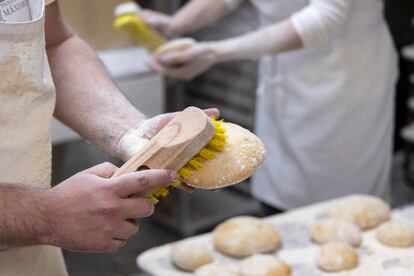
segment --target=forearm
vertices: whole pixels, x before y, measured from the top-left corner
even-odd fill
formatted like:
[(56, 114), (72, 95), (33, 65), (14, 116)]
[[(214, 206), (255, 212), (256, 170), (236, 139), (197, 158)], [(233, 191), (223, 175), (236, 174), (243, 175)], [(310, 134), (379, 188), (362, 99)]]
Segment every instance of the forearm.
[(217, 60), (221, 62), (237, 60), (241, 60), (256, 59), (266, 55), (275, 54), (291, 50), (303, 48), (303, 46), (300, 38), (293, 26), (290, 19), (285, 20), (268, 26), (244, 35), (212, 43), (212, 46), (217, 54), (218, 55)]
[(44, 190), (38, 190), (30, 188), (10, 186), (0, 186), (0, 200), (1, 204), (0, 213), (0, 250), (4, 250), (12, 247), (29, 246), (41, 244), (45, 244), (49, 236), (49, 227), (47, 223), (48, 219), (49, 202), (48, 191)]
[(64, 123), (73, 129), (86, 139), (102, 148), (111, 154), (117, 156), (121, 155), (117, 146), (120, 138), (131, 127), (138, 124), (145, 118), (123, 95), (115, 85), (108, 75), (104, 67), (98, 59), (93, 51), (79, 38), (73, 35), (61, 43), (51, 48), (47, 51), (54, 81), (56, 86), (57, 96), (55, 116)]
[(216, 22), (224, 16), (230, 11), (230, 7), (227, 5), (225, 0), (193, 0), (189, 2), (174, 15), (172, 21), (172, 25), (173, 33), (178, 36), (196, 31), (202, 28), (210, 25)]

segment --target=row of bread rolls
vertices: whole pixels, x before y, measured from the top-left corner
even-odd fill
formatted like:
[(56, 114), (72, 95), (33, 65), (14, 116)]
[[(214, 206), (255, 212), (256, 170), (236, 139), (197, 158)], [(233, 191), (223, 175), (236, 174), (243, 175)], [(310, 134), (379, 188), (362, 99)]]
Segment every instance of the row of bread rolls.
[(213, 242), (215, 249), (222, 253), (235, 258), (244, 258), (239, 267), (232, 267), (227, 265), (214, 262), (214, 258), (210, 249), (203, 244), (198, 243), (191, 240), (185, 240), (173, 244), (171, 251), (171, 258), (174, 265), (179, 268), (186, 271), (193, 272), (198, 276), (220, 275), (262, 276), (291, 276), (291, 268), (282, 260), (272, 255), (264, 255), (259, 253), (268, 253), (273, 252), (279, 248), (281, 243), (281, 238), (279, 232), (271, 225), (255, 217), (242, 216), (230, 219), (222, 223), (215, 228), (213, 232)]
[[(414, 227), (410, 222), (402, 220), (390, 220), (390, 207), (386, 202), (375, 197), (358, 195), (343, 199), (332, 205), (327, 212), (327, 217), (317, 221), (310, 226), (309, 233), (313, 241), (321, 246), (316, 262), (319, 268), (328, 272), (338, 272), (355, 268), (360, 264), (356, 249), (362, 242), (362, 231), (378, 227), (376, 231), (376, 238), (384, 245), (398, 247), (407, 247), (414, 246)], [(263, 253), (272, 253), (281, 247), (282, 239), (276, 228), (260, 219), (246, 216), (230, 219), (218, 225), (212, 233), (213, 245), (217, 251), (234, 258), (245, 258), (241, 263), (240, 267), (236, 268), (216, 263), (210, 249), (204, 245), (185, 240), (174, 244), (171, 253), (172, 262), (182, 270), (189, 271), (201, 276), (214, 275), (284, 276), (291, 275), (291, 268), (282, 260), (273, 255), (263, 255)]]
[(292, 276), (292, 269), (282, 260), (272, 255), (256, 254), (247, 258), (242, 261), (239, 267), (217, 263), (212, 263), (201, 267), (196, 270), (194, 274), (197, 276)]
[(414, 246), (414, 226), (411, 222), (400, 219), (394, 219), (390, 220), (391, 212), (389, 205), (381, 199), (372, 196), (364, 195), (357, 195), (342, 199), (331, 206), (327, 211), (327, 218), (317, 221), (310, 227), (310, 234), (313, 241), (321, 245), (321, 248), (317, 263), (320, 268), (326, 271), (333, 272), (352, 269), (358, 266), (359, 262), (357, 253), (354, 247), (358, 247), (362, 241), (362, 231), (376, 228), (376, 238), (383, 245), (395, 247), (407, 247)]
[(292, 270), (289, 265), (282, 260), (273, 255), (255, 254), (243, 259), (239, 267), (214, 262), (214, 258), (210, 249), (204, 245), (193, 241), (182, 241), (174, 244), (171, 251), (171, 256), (173, 264), (184, 271), (193, 272), (197, 276), (230, 276), (234, 275), (243, 276), (291, 276)]

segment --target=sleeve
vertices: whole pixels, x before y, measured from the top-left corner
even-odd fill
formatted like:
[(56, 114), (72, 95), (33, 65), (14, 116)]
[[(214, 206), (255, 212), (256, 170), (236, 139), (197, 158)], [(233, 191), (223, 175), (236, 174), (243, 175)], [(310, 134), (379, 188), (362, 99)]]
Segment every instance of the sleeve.
[(56, 1), (57, 0), (45, 0), (45, 6), (46, 6)]
[(231, 11), (232, 11), (239, 7), (240, 5), (243, 1), (244, 0), (224, 0), (224, 2), (228, 8), (230, 12)]
[(310, 0), (309, 5), (291, 16), (291, 20), (294, 27), (301, 39), (305, 47), (314, 48), (326, 45), (342, 34), (348, 21), (352, 5), (355, 0)]

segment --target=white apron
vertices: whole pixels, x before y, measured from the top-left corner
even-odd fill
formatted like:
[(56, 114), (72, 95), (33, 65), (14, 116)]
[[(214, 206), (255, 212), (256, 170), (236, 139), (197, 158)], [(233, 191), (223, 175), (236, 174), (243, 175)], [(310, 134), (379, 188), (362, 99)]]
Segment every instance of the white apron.
[[(386, 198), (389, 194), (389, 183), (392, 148), (394, 85), (397, 73), (396, 64), (396, 57), (390, 36), (382, 15), (382, 0), (356, 0), (353, 5), (350, 16), (343, 36), (333, 43), (320, 49), (305, 49), (263, 58), (260, 65), (256, 123), (256, 131), (266, 145), (267, 157), (262, 167), (253, 178), (252, 193), (261, 201), (278, 208), (290, 209), (354, 193), (370, 194)], [(310, 3), (306, 0), (251, 0), (259, 10), (264, 26), (289, 17)]]
[[(55, 101), (55, 94), (45, 50), (44, 23), (44, 0), (30, 1), (33, 21), (25, 23), (0, 23), (0, 173), (0, 183), (18, 183), (44, 189), (50, 188), (51, 174), (51, 150), (50, 127)], [(35, 246), (23, 248), (14, 248), (0, 253), (0, 275), (15, 276), (62, 276), (67, 274), (62, 254), (60, 249), (48, 246)]]

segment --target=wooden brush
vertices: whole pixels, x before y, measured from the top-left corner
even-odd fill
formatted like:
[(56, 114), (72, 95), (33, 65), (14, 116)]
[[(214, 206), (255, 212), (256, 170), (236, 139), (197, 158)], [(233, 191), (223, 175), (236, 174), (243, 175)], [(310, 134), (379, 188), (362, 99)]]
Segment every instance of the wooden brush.
[[(205, 112), (195, 107), (188, 107), (167, 124), (161, 131), (154, 136), (144, 148), (122, 166), (112, 177), (116, 177), (122, 175), (140, 170), (151, 169), (165, 169), (177, 171), (181, 179), (171, 185), (176, 186), (192, 176), (192, 171), (203, 168), (203, 160), (213, 159), (217, 153), (223, 151), (226, 141), (225, 131), (221, 126), (221, 122), (209, 117)], [(163, 187), (150, 193), (136, 196), (151, 198), (154, 203), (157, 203), (160, 197), (165, 197), (169, 192), (168, 187)]]

